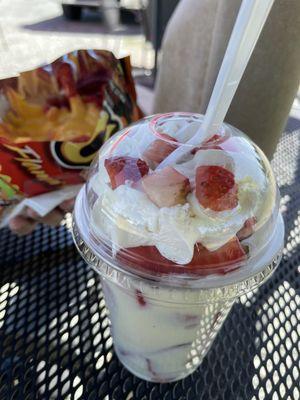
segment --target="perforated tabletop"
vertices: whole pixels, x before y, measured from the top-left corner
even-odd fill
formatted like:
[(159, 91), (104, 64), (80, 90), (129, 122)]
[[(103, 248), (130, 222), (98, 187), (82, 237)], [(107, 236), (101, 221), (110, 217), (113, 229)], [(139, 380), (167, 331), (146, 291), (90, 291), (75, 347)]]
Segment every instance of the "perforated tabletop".
[(286, 245), (282, 263), (271, 279), (254, 293), (243, 298), (235, 305), (210, 351), (197, 371), (185, 380), (170, 384), (160, 384), (147, 383), (135, 377), (121, 366), (114, 353), (109, 325), (99, 279), (93, 271), (83, 263), (74, 246), (68, 229), (69, 219), (58, 229), (41, 227), (29, 236), (19, 238), (4, 230), (0, 231), (0, 399), (45, 400), (51, 399), (116, 400), (172, 400), (214, 400), (283, 399), (298, 400), (300, 396), (299, 384), (300, 378), (300, 296), (299, 292), (300, 278), (300, 133), (288, 133), (281, 141), (273, 164), (281, 189), (283, 214), (286, 225)]

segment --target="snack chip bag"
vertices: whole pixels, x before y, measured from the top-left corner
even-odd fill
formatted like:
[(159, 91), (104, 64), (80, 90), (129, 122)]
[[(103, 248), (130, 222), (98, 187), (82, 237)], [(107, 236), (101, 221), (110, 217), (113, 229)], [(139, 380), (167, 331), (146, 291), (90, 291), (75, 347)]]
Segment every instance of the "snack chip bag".
[(34, 196), (62, 188), (66, 185), (78, 184), (84, 181), (82, 173), (89, 165), (101, 145), (112, 135), (130, 123), (141, 118), (142, 114), (136, 103), (136, 95), (131, 70), (129, 58), (117, 59), (109, 51), (91, 50), (77, 50), (63, 56), (52, 63), (36, 69), (21, 73), (19, 77), (0, 80), (0, 206), (10, 205), (19, 202), (22, 198)]

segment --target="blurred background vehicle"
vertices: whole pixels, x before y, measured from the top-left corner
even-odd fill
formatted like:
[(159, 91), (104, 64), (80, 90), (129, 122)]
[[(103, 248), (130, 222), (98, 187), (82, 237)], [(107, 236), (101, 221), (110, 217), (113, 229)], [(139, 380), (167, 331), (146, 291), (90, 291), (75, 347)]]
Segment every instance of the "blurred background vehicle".
[(104, 21), (111, 30), (118, 29), (120, 23), (127, 24), (134, 24), (141, 25), (147, 41), (151, 42), (155, 50), (154, 71), (156, 75), (158, 51), (161, 45), (163, 35), (168, 21), (179, 1), (180, 0), (90, 0), (62, 0), (61, 3), (64, 17), (68, 20), (80, 20), (83, 14), (83, 9), (88, 9), (98, 13), (103, 17)]
[(142, 1), (136, 0), (125, 1), (119, 0), (62, 0), (61, 3), (64, 17), (68, 20), (80, 20), (82, 13), (84, 9), (88, 9), (96, 12), (100, 12), (105, 18), (107, 23), (112, 27), (117, 27), (119, 23), (121, 18), (127, 22), (128, 20), (131, 22), (138, 22), (135, 17), (136, 17), (143, 6)]

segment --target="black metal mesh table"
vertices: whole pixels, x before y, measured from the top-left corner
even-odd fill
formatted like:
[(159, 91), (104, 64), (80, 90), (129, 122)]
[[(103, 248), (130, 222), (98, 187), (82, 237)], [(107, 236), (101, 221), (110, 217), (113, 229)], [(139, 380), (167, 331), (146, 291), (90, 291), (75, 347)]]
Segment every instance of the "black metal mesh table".
[(206, 400), (285, 399), (296, 400), (300, 398), (299, 382), (300, 378), (300, 295), (299, 291), (300, 281), (300, 134), (295, 132), (284, 136), (279, 146), (274, 162), (274, 168), (281, 188), (283, 213), (286, 225), (286, 244), (282, 263), (271, 279), (262, 287), (250, 295), (244, 297), (235, 305), (210, 351), (201, 366), (193, 375), (180, 382), (159, 385), (145, 382), (133, 376), (121, 366), (113, 351), (109, 325), (99, 280), (95, 273), (84, 264), (73, 245), (68, 228), (69, 220), (58, 229), (41, 227), (30, 236), (18, 238), (5, 230), (0, 231), (0, 399), (39, 399), (128, 400), (133, 399), (150, 400)]

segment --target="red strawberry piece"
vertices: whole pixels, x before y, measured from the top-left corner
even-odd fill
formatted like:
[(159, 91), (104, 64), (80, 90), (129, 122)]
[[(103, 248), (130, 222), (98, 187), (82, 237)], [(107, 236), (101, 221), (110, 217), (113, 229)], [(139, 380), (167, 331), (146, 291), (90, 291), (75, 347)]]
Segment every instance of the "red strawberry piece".
[(198, 147), (193, 148), (190, 153), (190, 154), (194, 155), (202, 148)]
[(206, 150), (210, 149), (221, 150), (221, 148), (219, 144), (223, 142), (224, 140), (220, 135), (216, 134), (215, 134), (205, 142), (199, 147), (195, 147), (191, 152), (192, 155), (197, 154), (195, 153), (199, 150)]
[(211, 143), (223, 141), (223, 139), (220, 135), (216, 134), (215, 134), (206, 141), (205, 144), (211, 144)]
[(187, 273), (200, 276), (204, 276), (212, 274), (224, 274), (238, 268), (240, 263), (246, 260), (247, 256), (243, 247), (236, 236), (220, 248), (214, 251), (209, 251), (199, 243), (195, 245), (193, 258), (190, 263), (183, 266), (175, 263), (167, 259), (161, 255), (155, 246), (142, 246), (128, 249), (125, 251), (120, 251), (117, 256), (118, 260), (125, 263), (135, 269), (146, 271), (156, 274), (167, 274), (174, 273), (178, 274)]
[(204, 142), (200, 148), (201, 149), (205, 150), (208, 149), (214, 149), (219, 150), (221, 149), (220, 145), (224, 140), (225, 139), (220, 136), (221, 135), (215, 134), (205, 142)]
[(238, 203), (238, 197), (237, 195), (238, 189), (234, 179), (234, 175), (228, 170), (220, 166), (199, 166), (196, 170), (196, 196), (200, 204), (204, 207), (216, 211), (222, 211), (232, 209), (236, 207)]
[(141, 291), (137, 289), (135, 292), (136, 298), (138, 303), (141, 307), (145, 307), (147, 303), (146, 302), (144, 297)]
[(234, 152), (238, 152), (240, 151), (239, 138), (233, 137), (223, 137), (217, 134), (215, 134), (205, 142), (195, 151), (195, 148), (193, 154), (200, 149), (203, 150), (212, 149), (229, 151)]
[[(154, 168), (159, 164), (170, 154), (177, 148), (176, 142), (177, 144), (177, 140), (170, 136), (166, 134), (160, 134), (166, 141), (162, 139), (158, 139), (153, 141), (147, 148), (143, 154), (143, 158)], [(174, 142), (174, 144), (169, 142)]]
[(177, 204), (184, 204), (186, 200), (186, 196), (191, 190), (189, 179), (171, 167), (167, 167), (163, 169), (155, 172), (146, 176), (142, 180), (142, 185), (145, 192), (150, 199), (155, 204), (159, 207), (169, 207), (173, 206)]
[(223, 273), (227, 270), (226, 266), (230, 266), (246, 259), (246, 254), (237, 237), (235, 237), (218, 249), (214, 251), (209, 251), (203, 246), (198, 242), (195, 247), (194, 256), (189, 266), (196, 268), (202, 267), (209, 268), (216, 268), (221, 267)]
[(249, 237), (253, 234), (254, 230), (254, 225), (255, 225), (257, 221), (255, 217), (250, 217), (252, 218), (247, 219), (244, 224), (242, 228), (237, 232), (237, 237), (240, 239), (238, 240), (243, 240)]
[(131, 157), (124, 156), (122, 157), (112, 157), (105, 160), (104, 164), (107, 171), (109, 175), (112, 188), (112, 190), (123, 184), (128, 180), (134, 182), (136, 182), (149, 172), (149, 167), (143, 160)]
[(157, 273), (169, 272), (168, 266), (177, 266), (161, 255), (155, 246), (140, 246), (127, 249), (121, 250), (116, 255), (118, 261), (132, 267), (134, 269), (135, 269)]

